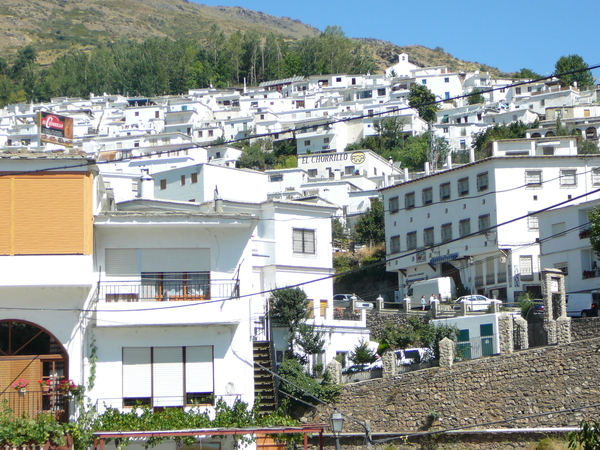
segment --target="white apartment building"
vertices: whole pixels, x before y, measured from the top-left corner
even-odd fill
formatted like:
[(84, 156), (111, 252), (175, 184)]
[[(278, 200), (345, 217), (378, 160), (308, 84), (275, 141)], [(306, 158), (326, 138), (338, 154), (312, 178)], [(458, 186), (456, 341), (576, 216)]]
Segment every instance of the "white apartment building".
[[(541, 264), (542, 268), (554, 268), (562, 270), (565, 275), (565, 289), (567, 293), (590, 292), (600, 289), (600, 259), (591, 247), (589, 237), (589, 225), (588, 212), (600, 205), (600, 201), (592, 200), (543, 212), (538, 215), (539, 221)], [(592, 184), (596, 189), (600, 189), (600, 169), (594, 167), (586, 176), (592, 180)]]
[[(512, 302), (521, 291), (529, 290), (539, 294), (539, 224), (535, 212), (574, 199), (596, 189), (590, 172), (600, 165), (600, 155), (584, 159), (576, 155), (576, 138), (566, 137), (553, 139), (494, 141), (493, 157), (382, 189), (385, 206), (385, 218), (387, 253), (387, 270), (398, 274), (399, 288), (403, 295), (408, 285), (419, 280), (443, 276), (452, 276), (458, 286), (462, 285), (465, 292), (474, 292)], [(587, 197), (599, 198), (598, 192)]]

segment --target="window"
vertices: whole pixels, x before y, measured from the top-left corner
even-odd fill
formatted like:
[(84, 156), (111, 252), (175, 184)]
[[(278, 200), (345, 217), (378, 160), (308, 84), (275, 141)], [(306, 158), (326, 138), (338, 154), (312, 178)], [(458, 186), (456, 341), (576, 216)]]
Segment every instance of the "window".
[(388, 207), (390, 214), (393, 214), (398, 212), (399, 210), (399, 199), (397, 196), (389, 199), (388, 203)]
[(576, 186), (577, 184), (577, 173), (576, 169), (562, 169), (560, 172), (560, 185), (563, 186)]
[(417, 248), (417, 235), (416, 231), (412, 232), (407, 233), (406, 237), (407, 243), (407, 250), (413, 250)]
[(137, 116), (135, 117), (139, 116), (139, 111), (135, 111), (134, 116)]
[(182, 406), (193, 404), (214, 404), (214, 366), (213, 346), (189, 346), (185, 347), (122, 347), (123, 407), (132, 407), (139, 403), (157, 407)]
[(491, 226), (490, 219), (490, 214), (487, 214), (479, 216), (478, 221), (478, 231), (482, 232), (486, 232), (483, 230), (487, 230)]
[(542, 148), (542, 152), (544, 156), (553, 156), (554, 154), (554, 147), (552, 146), (543, 146)]
[(526, 186), (541, 186), (542, 184), (542, 171), (540, 170), (526, 170), (525, 173), (525, 182)]
[(316, 178), (317, 174), (317, 169), (310, 169), (309, 168), (308, 173), (309, 178)]
[(470, 219), (464, 219), (459, 221), (459, 236), (462, 237), (466, 236), (470, 234), (471, 234), (470, 221)]
[(467, 178), (463, 178), (458, 180), (458, 190), (459, 196), (464, 196), (469, 194), (469, 179)]
[(424, 241), (424, 245), (428, 247), (434, 245), (434, 228), (432, 227), (424, 229), (424, 233), (423, 235)]
[(450, 183), (444, 183), (440, 185), (440, 199), (443, 200), (447, 200), (451, 198), (450, 189)]
[(528, 225), (528, 230), (537, 230), (539, 229), (539, 225), (538, 218), (536, 215), (531, 215), (527, 217)]
[(354, 173), (355, 167), (356, 166), (345, 166), (344, 171), (345, 175), (352, 175)]
[(521, 280), (524, 281), (533, 281), (533, 260), (532, 256), (519, 256), (519, 265)]
[(315, 230), (307, 229), (293, 229), (293, 253), (298, 254), (316, 254), (315, 239)]
[(336, 77), (336, 82), (341, 82), (342, 80), (342, 78), (340, 77)]
[(407, 209), (411, 209), (415, 207), (415, 194), (414, 192), (410, 192), (412, 193), (405, 194), (405, 208)]
[(385, 96), (386, 92), (385, 88), (382, 88), (377, 90), (378, 96)]
[(449, 78), (447, 77), (445, 77), (444, 80), (445, 83), (449, 83)]
[(272, 174), (270, 175), (269, 176), (269, 182), (279, 182), (283, 181), (283, 175), (281, 174)]
[(565, 222), (562, 222), (558, 223), (552, 224), (552, 237), (558, 237), (559, 234), (564, 235), (565, 229), (566, 231), (566, 226)]
[(186, 184), (186, 179), (185, 175), (181, 175), (180, 182), (182, 186)]
[(592, 171), (592, 184), (596, 186), (599, 185), (600, 185), (600, 168), (594, 168)]
[(489, 173), (485, 172), (477, 175), (476, 179), (477, 185), (477, 190), (479, 191), (483, 191), (488, 189), (488, 174)]
[(208, 130), (208, 135), (209, 137), (213, 137), (214, 133), (214, 130)]
[(398, 236), (392, 236), (390, 239), (390, 252), (391, 254), (400, 252), (400, 236), (396, 235)]
[(422, 190), (422, 199), (423, 205), (427, 205), (432, 203), (432, 188), (427, 188)]
[(426, 79), (422, 79), (422, 85), (426, 85), (427, 84), (427, 80)]
[(191, 174), (191, 183), (194, 184), (198, 182), (198, 173), (195, 172)]
[(521, 93), (521, 87), (516, 87), (515, 89), (515, 93), (516, 95), (520, 95)]
[(449, 241), (452, 240), (452, 224), (450, 223), (446, 223), (448, 224), (443, 224), (441, 228), (441, 234), (442, 242), (444, 243)]
[(448, 134), (449, 132), (449, 127), (443, 127), (443, 133)]
[(310, 140), (305, 140), (304, 142), (304, 146), (310, 146), (311, 142)]
[(167, 180), (165, 179), (161, 179), (160, 182), (160, 190), (165, 190), (167, 187)]
[(450, 92), (445, 92), (444, 97), (445, 101), (446, 100), (450, 99)]
[(460, 140), (459, 144), (460, 150), (466, 150), (466, 141), (464, 140)]
[(143, 272), (141, 275), (141, 289), (140, 298), (162, 301), (194, 301), (210, 299), (210, 272)]
[(330, 138), (329, 137), (325, 137), (324, 139), (324, 143), (327, 144), (330, 142)]

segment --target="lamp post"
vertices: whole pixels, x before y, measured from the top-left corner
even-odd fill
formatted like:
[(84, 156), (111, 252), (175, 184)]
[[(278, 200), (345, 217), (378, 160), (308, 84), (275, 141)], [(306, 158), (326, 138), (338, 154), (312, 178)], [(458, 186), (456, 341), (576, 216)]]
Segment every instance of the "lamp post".
[(340, 450), (340, 444), (339, 440), (341, 431), (342, 431), (344, 419), (343, 415), (339, 413), (333, 413), (330, 418), (331, 428), (335, 438), (335, 449)]

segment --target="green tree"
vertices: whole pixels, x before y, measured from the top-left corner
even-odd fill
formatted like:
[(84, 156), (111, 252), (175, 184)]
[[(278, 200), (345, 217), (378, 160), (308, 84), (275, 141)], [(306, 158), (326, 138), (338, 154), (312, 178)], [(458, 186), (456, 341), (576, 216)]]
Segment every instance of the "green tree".
[(585, 420), (580, 423), (580, 430), (578, 431), (569, 433), (568, 438), (570, 450), (600, 450), (600, 422), (596, 420), (585, 421)]
[(430, 148), (428, 160), (430, 163), (432, 169), (437, 169), (443, 164), (445, 160), (447, 155), (452, 151), (448, 142), (444, 137), (435, 135), (431, 133), (429, 135), (431, 141), (430, 144)]
[(531, 80), (539, 79), (543, 78), (540, 74), (536, 73), (531, 70), (526, 68), (522, 68), (522, 69), (514, 74), (515, 79), (516, 78), (527, 79), (533, 79)]
[(598, 146), (594, 141), (590, 140), (580, 140), (578, 146), (578, 154), (595, 154), (600, 153)]
[[(308, 301), (306, 293), (300, 288), (288, 288), (278, 290), (273, 292), (270, 298), (270, 304), (271, 316), (274, 321), (280, 325), (284, 326), (288, 332), (288, 348), (293, 354), (294, 350), (294, 345), (298, 339), (298, 332), (305, 321), (309, 318)], [(307, 335), (302, 338), (308, 341), (311, 337)], [(303, 327), (302, 331), (308, 333), (307, 329)]]
[(349, 238), (347, 229), (337, 217), (333, 217), (332, 220), (332, 238), (333, 246), (340, 249), (347, 250)]
[(377, 244), (384, 242), (385, 238), (384, 221), (384, 210), (383, 203), (378, 199), (371, 199), (370, 209), (360, 217), (355, 227), (355, 241), (361, 244), (365, 244), (371, 247)]
[(590, 243), (594, 251), (599, 258), (600, 256), (600, 208), (594, 207), (588, 214), (588, 219), (590, 223), (590, 228), (589, 226), (590, 234)]
[[(593, 86), (594, 84), (594, 79), (590, 70), (586, 70), (588, 65), (581, 56), (574, 54), (575, 55), (561, 56), (556, 63), (554, 75), (560, 79), (565, 85), (570, 86), (576, 83), (580, 89)], [(570, 73), (575, 71), (577, 73)]]
[(468, 105), (473, 105), (478, 104), (485, 103), (485, 99), (483, 95), (479, 89), (475, 88), (468, 97)]
[(362, 341), (354, 347), (353, 351), (349, 352), (348, 358), (356, 364), (368, 364), (373, 363), (376, 359), (375, 353), (370, 349), (366, 341)]
[(472, 146), (475, 150), (476, 154), (476, 159), (481, 159), (491, 156), (491, 145), (492, 141), (496, 140), (520, 138), (524, 138), (527, 130), (529, 127), (521, 121), (517, 121), (509, 124), (496, 124), (492, 127), (488, 128), (484, 131), (475, 134), (473, 139)]
[(413, 84), (410, 88), (408, 98), (409, 102), (409, 106), (417, 110), (420, 118), (429, 123), (434, 123), (437, 118), (436, 114), (438, 107), (435, 103), (436, 99), (434, 94), (424, 85), (420, 84)]

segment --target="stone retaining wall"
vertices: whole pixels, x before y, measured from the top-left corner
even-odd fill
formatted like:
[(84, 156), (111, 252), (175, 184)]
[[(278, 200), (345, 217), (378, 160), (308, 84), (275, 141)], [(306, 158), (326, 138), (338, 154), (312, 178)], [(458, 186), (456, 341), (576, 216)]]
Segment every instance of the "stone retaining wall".
[(374, 311), (367, 313), (366, 325), (370, 332), (371, 340), (379, 341), (380, 340), (387, 321), (395, 325), (399, 326), (407, 324), (410, 314), (384, 314)]
[(589, 318), (572, 318), (571, 323), (571, 337), (572, 341), (576, 341), (580, 340), (593, 338), (600, 337), (600, 318), (596, 317), (591, 317)]
[[(439, 428), (451, 428), (482, 424), (513, 418), (520, 418), (505, 424), (484, 425), (488, 428), (551, 427), (577, 426), (582, 419), (600, 413), (600, 408), (592, 408), (565, 414), (552, 413), (557, 410), (579, 407), (598, 403), (600, 388), (598, 373), (600, 365), (600, 337), (571, 343), (519, 351), (509, 355), (494, 356), (476, 360), (456, 363), (451, 368), (434, 368), (408, 373), (393, 379), (375, 379), (346, 386), (336, 406), (340, 411), (351, 415), (360, 421), (370, 421), (372, 432), (411, 432), (428, 430), (431, 425), (428, 420), (432, 412), (439, 414)], [(328, 422), (330, 410), (320, 406), (308, 421)], [(362, 432), (359, 426), (346, 420), (344, 431)], [(549, 412), (543, 416), (527, 417), (543, 412)]]

